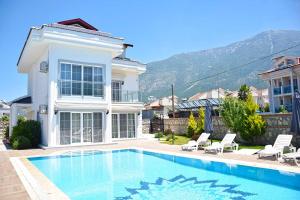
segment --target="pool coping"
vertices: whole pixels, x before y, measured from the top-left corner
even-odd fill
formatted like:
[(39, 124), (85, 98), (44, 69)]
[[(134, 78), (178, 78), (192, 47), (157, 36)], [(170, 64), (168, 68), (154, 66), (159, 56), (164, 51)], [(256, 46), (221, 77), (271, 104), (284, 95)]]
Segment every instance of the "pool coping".
[(150, 149), (148, 148), (136, 147), (131, 147), (117, 148), (103, 149), (99, 148), (95, 149), (81, 149), (65, 150), (59, 151), (45, 155), (22, 156), (18, 157), (11, 157), (10, 160), (22, 182), (31, 199), (44, 200), (51, 199), (70, 200), (70, 198), (62, 191), (50, 180), (37, 168), (27, 159), (37, 157), (47, 157), (60, 155), (64, 153), (70, 152), (87, 151), (104, 151), (104, 152), (116, 150), (129, 150), (131, 149), (141, 151), (147, 151), (151, 152), (171, 155), (188, 158), (199, 159), (203, 161), (212, 162), (220, 162), (225, 163), (228, 167), (233, 167), (236, 165), (240, 165), (268, 169), (276, 170), (283, 174), (294, 173), (300, 174), (300, 168), (296, 168), (287, 166), (279, 166), (271, 164), (263, 163), (257, 163), (253, 162), (230, 159), (218, 157), (212, 157), (206, 156), (181, 153), (165, 150)]

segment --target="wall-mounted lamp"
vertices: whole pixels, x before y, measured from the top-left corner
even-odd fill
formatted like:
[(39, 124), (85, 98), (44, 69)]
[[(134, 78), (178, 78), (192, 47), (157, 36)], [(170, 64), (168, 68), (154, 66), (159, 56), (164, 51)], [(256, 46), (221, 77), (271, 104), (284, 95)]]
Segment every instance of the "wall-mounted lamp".
[(140, 116), (140, 112), (138, 112), (138, 116)]
[(106, 113), (107, 116), (109, 114), (109, 110), (107, 110)]
[(121, 81), (121, 85), (124, 85), (124, 81)]
[(58, 111), (57, 109), (54, 109), (54, 113), (55, 115), (59, 112)]

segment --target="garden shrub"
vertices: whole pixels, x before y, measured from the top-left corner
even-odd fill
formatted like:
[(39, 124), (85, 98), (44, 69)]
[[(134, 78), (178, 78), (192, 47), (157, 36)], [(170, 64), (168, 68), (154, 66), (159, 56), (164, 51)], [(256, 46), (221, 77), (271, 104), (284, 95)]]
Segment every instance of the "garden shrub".
[(161, 138), (165, 135), (162, 134), (164, 133), (159, 132), (155, 133), (155, 136), (153, 137), (157, 138)]
[(191, 137), (196, 133), (197, 125), (197, 124), (194, 117), (192, 112), (191, 111), (188, 121), (187, 136), (190, 137)]
[(6, 127), (4, 131), (4, 135), (5, 139), (9, 139), (9, 126), (6, 126)]
[(270, 112), (270, 104), (268, 103), (266, 103), (264, 107), (264, 112)]
[(26, 149), (31, 148), (32, 145), (31, 144), (30, 140), (24, 136), (17, 136), (13, 142), (12, 145), (13, 149)]
[(19, 120), (18, 119), (18, 123), (13, 129), (12, 135), (10, 139), (10, 142), (12, 145), (18, 136), (23, 136), (29, 139), (31, 143), (32, 147), (38, 147), (41, 137), (41, 127), (39, 122), (38, 121), (30, 120), (25, 121)]
[(280, 105), (279, 109), (279, 113), (288, 113), (288, 111), (286, 109), (284, 105)]
[(173, 131), (171, 129), (167, 129), (164, 131), (164, 135), (167, 135), (165, 136), (173, 134)]
[[(169, 134), (168, 136), (167, 134), (166, 141), (171, 141), (172, 143), (173, 139), (172, 134)], [(175, 137), (174, 135), (174, 142), (177, 138), (176, 135)]]
[(202, 134), (200, 133), (204, 132), (204, 125), (205, 115), (204, 108), (202, 107), (200, 107), (198, 111), (198, 117), (196, 130), (196, 134)]

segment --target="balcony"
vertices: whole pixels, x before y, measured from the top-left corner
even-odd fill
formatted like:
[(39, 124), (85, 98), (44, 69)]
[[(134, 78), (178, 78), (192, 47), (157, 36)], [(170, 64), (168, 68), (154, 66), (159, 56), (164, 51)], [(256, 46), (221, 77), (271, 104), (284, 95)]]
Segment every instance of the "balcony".
[(289, 85), (281, 87), (283, 88), (283, 92), (284, 94), (289, 93), (293, 92), (292, 91), (291, 85)]
[(276, 87), (278, 88), (273, 88), (273, 94), (276, 95), (280, 95), (281, 93), (281, 87)]
[(128, 103), (141, 102), (141, 93), (138, 91), (121, 90), (114, 90), (113, 88), (112, 93), (112, 102), (114, 103), (119, 102)]

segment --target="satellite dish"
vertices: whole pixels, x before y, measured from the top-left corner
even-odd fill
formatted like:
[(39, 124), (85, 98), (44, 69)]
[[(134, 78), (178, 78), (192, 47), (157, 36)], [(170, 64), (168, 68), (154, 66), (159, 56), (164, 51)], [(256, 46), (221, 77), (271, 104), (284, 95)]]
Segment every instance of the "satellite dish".
[(46, 61), (44, 61), (40, 63), (40, 72), (45, 73), (49, 72), (48, 71), (48, 62)]

